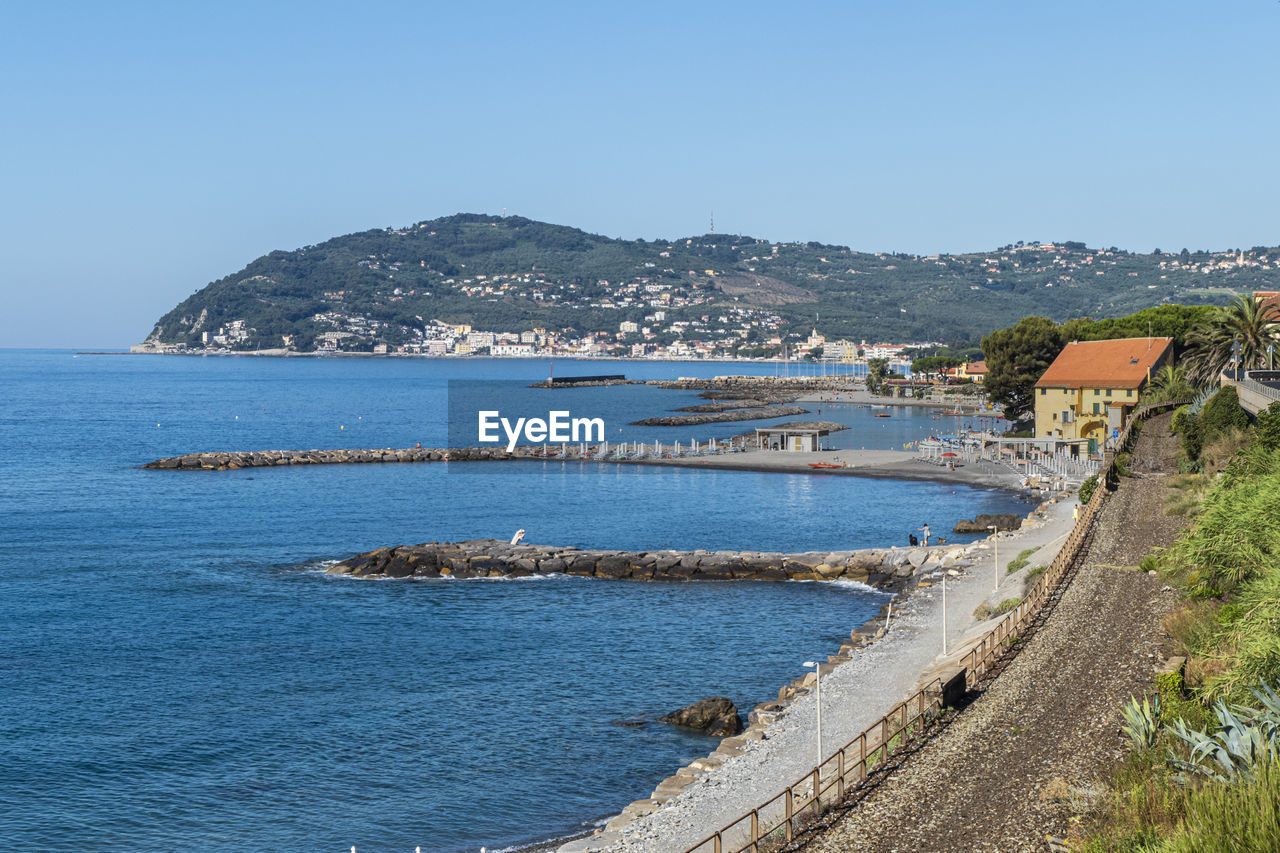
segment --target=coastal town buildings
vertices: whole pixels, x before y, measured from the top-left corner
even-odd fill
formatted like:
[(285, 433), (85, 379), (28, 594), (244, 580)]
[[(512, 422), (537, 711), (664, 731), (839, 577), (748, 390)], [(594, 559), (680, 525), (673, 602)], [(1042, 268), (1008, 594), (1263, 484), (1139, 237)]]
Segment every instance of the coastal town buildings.
[(1133, 409), (1152, 372), (1172, 360), (1172, 337), (1144, 337), (1111, 340), (1068, 343), (1035, 385), (1035, 437), (1087, 441), (1090, 454), (1096, 453), (1109, 436), (1118, 434), (1127, 416)]

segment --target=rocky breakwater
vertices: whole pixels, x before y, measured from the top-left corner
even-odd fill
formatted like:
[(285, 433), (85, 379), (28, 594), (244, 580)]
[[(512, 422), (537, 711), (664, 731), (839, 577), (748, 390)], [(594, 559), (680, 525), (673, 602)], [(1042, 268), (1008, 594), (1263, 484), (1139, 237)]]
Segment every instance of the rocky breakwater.
[(770, 405), (759, 408), (736, 408), (720, 411), (653, 417), (631, 422), (632, 426), (693, 426), (705, 424), (790, 417), (809, 413), (810, 410), (797, 406)]
[(798, 394), (819, 389), (847, 388), (850, 384), (849, 377), (772, 377), (739, 375), (708, 378), (685, 377), (672, 380), (646, 380), (646, 384), (672, 390), (682, 390), (746, 392), (758, 395), (791, 391)]
[(908, 587), (917, 573), (938, 566), (948, 548), (899, 548), (797, 553), (742, 551), (638, 551), (595, 550), (510, 543), (492, 538), (450, 543), (435, 542), (383, 548), (353, 557), (331, 566), (327, 572), (357, 577), (416, 578), (512, 578), (551, 574), (614, 579), (658, 581), (783, 580), (842, 580), (855, 581), (897, 592)]
[(533, 453), (532, 448), (517, 448), (516, 453), (509, 453), (501, 448), (415, 448), (247, 451), (241, 452), (228, 451), (191, 453), (154, 461), (141, 466), (148, 469), (189, 470), (227, 470), (298, 465), (352, 464), (498, 460), (530, 457)]
[(583, 387), (605, 387), (619, 385), (644, 384), (639, 380), (630, 380), (622, 375), (609, 375), (605, 376), (576, 376), (553, 378), (529, 384), (529, 388), (552, 389), (557, 389)]

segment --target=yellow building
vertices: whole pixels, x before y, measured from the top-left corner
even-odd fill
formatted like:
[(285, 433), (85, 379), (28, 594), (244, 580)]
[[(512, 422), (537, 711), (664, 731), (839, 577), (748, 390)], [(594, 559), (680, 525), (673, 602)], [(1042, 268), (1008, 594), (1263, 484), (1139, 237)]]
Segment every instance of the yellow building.
[(950, 378), (961, 381), (968, 380), (980, 384), (984, 381), (988, 371), (985, 360), (967, 362), (944, 371), (945, 375)]
[(1157, 337), (1068, 343), (1035, 386), (1035, 418), (1037, 438), (1088, 439), (1090, 453), (1096, 453), (1108, 437), (1118, 433), (1153, 371), (1172, 360), (1172, 337)]

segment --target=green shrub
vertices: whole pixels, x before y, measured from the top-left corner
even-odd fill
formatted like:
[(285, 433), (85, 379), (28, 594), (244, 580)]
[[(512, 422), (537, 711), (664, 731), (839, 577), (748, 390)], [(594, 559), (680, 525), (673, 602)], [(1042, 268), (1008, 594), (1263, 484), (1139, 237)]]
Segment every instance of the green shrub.
[(1205, 434), (1205, 441), (1210, 440), (1231, 427), (1243, 430), (1250, 426), (1249, 414), (1239, 405), (1237, 389), (1232, 386), (1225, 386), (1212, 396), (1205, 405), (1199, 417), (1200, 422)]
[(1260, 446), (1268, 450), (1275, 450), (1280, 449), (1280, 402), (1274, 402), (1267, 409), (1257, 415), (1256, 439)]
[(1039, 550), (1039, 545), (1022, 551), (1013, 559), (1009, 563), (1007, 567), (1007, 573), (1013, 573), (1026, 567), (1030, 558), (1035, 552)]
[(1080, 501), (1083, 505), (1089, 503), (1097, 487), (1099, 480), (1098, 475), (1094, 474), (1085, 479), (1082, 483), (1078, 492)]

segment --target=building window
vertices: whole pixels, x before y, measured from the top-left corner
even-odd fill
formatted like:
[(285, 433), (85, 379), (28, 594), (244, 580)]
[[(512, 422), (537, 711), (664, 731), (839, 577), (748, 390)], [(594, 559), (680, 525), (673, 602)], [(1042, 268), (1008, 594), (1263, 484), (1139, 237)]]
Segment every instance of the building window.
[(1093, 391), (1093, 392), (1095, 396), (1099, 396), (1101, 394), (1101, 390), (1096, 388)]
[(1039, 393), (1043, 396), (1047, 394), (1047, 388), (1041, 388)]
[(1133, 394), (1133, 389), (1127, 389), (1126, 392), (1126, 396), (1130, 398), (1132, 398)]
[(1100, 404), (1094, 401), (1092, 408), (1092, 414), (1096, 415), (1100, 414), (1099, 409)]

